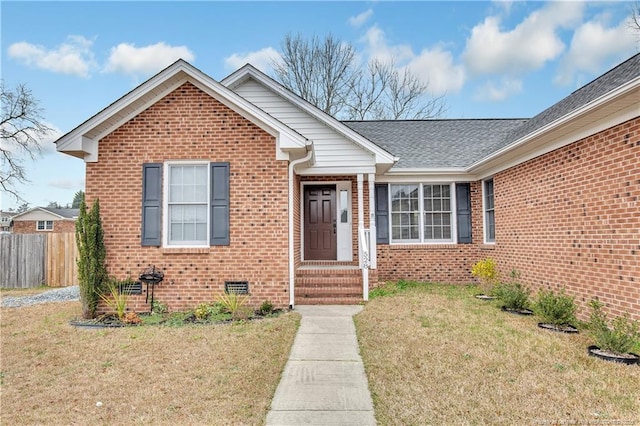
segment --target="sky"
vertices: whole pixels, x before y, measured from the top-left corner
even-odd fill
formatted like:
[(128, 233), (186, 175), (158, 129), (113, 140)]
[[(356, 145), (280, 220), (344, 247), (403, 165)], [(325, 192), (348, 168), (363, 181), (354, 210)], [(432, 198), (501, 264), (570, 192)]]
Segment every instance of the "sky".
[(248, 62), (271, 75), (270, 63), (278, 58), (281, 40), (288, 33), (322, 37), (330, 33), (355, 47), (361, 64), (374, 58), (393, 61), (399, 68), (408, 69), (428, 85), (431, 95), (444, 97), (448, 108), (443, 118), (520, 118), (533, 116), (640, 51), (640, 34), (630, 28), (630, 12), (636, 2), (621, 2), (427, 1), (231, 2), (202, 1), (194, 2), (22, 2), (0, 1), (0, 70), (6, 89), (21, 83), (29, 88), (43, 110), (44, 121), (53, 130), (42, 142), (42, 155), (34, 161), (20, 154), (30, 183), (16, 186), (24, 202), (0, 191), (0, 210), (8, 210), (28, 201), (30, 207), (72, 203), (74, 192), (84, 189), (84, 161), (56, 152), (54, 141), (181, 57), (218, 81)]

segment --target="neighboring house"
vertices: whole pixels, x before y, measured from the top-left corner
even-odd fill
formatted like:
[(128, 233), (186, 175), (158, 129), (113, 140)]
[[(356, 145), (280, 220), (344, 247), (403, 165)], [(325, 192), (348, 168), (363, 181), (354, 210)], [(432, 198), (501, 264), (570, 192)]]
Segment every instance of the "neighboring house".
[[(366, 121), (341, 122), (319, 110), (248, 64), (219, 83), (184, 61), (174, 63), (59, 139), (57, 150), (85, 160), (87, 202), (100, 198), (109, 273), (120, 278), (136, 277), (151, 264), (165, 272), (154, 296), (174, 309), (190, 308), (212, 299), (228, 285), (246, 287), (255, 305), (267, 299), (280, 306), (310, 303), (355, 303), (367, 299), (368, 287), (384, 280), (410, 279), (464, 284), (473, 281), (469, 270), (477, 260), (490, 256), (496, 258), (503, 273), (517, 268), (524, 283), (533, 288), (565, 288), (583, 306), (593, 297), (600, 298), (614, 315), (627, 311), (640, 319), (640, 55), (636, 55), (531, 119)], [(148, 310), (144, 295), (133, 298), (133, 309)]]
[(11, 224), (12, 216), (16, 214), (12, 212), (8, 212), (0, 211), (0, 233), (10, 233), (11, 231)]
[(12, 217), (12, 232), (18, 234), (27, 234), (48, 232), (51, 233), (70, 233), (75, 232), (75, 222), (79, 213), (79, 209), (59, 209), (44, 207), (36, 207)]

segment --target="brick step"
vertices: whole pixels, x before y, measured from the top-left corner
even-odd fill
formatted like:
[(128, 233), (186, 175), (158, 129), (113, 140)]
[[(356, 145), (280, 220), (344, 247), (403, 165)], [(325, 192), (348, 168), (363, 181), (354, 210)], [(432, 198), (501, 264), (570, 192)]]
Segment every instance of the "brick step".
[(362, 274), (362, 270), (356, 268), (350, 269), (296, 269), (296, 277), (310, 276), (323, 277), (338, 277), (361, 276)]
[(339, 286), (322, 286), (320, 287), (296, 287), (295, 292), (296, 297), (338, 297), (347, 296), (362, 297), (362, 286), (351, 286), (347, 287)]
[(353, 305), (362, 304), (363, 300), (361, 296), (359, 297), (320, 297), (308, 298), (300, 297), (296, 296), (296, 305)]
[(307, 276), (297, 277), (295, 280), (296, 287), (310, 287), (333, 286), (350, 286), (361, 287), (362, 283), (362, 280), (360, 276), (339, 277), (329, 277)]

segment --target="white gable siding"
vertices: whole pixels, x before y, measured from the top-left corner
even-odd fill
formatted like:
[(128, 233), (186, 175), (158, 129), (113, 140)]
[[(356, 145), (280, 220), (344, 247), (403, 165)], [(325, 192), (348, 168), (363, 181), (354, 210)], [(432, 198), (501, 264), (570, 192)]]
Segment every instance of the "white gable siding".
[(312, 168), (301, 172), (312, 173), (322, 173), (322, 170), (332, 170), (345, 167), (345, 172), (351, 173), (368, 169), (375, 171), (375, 160), (373, 155), (303, 111), (263, 86), (254, 80), (249, 79), (234, 89), (234, 91), (249, 101), (296, 131), (313, 141), (315, 147), (316, 163)]
[(16, 221), (23, 221), (46, 220), (51, 220), (55, 221), (58, 220), (62, 220), (63, 218), (49, 212), (41, 210), (32, 210), (34, 211), (27, 212), (14, 219)]

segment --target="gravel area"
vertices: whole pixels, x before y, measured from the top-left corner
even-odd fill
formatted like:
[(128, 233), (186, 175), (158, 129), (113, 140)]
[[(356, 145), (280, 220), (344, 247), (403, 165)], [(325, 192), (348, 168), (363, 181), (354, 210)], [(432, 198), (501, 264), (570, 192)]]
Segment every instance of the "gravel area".
[(58, 289), (49, 290), (35, 295), (12, 297), (4, 297), (0, 306), (12, 308), (16, 307), (29, 306), (37, 304), (53, 302), (62, 302), (79, 300), (79, 286), (71, 286)]

